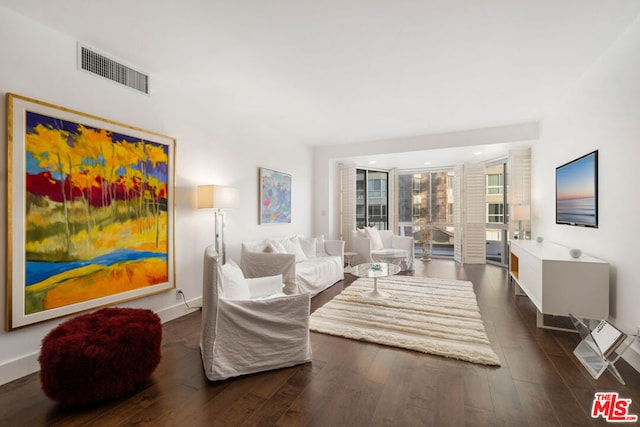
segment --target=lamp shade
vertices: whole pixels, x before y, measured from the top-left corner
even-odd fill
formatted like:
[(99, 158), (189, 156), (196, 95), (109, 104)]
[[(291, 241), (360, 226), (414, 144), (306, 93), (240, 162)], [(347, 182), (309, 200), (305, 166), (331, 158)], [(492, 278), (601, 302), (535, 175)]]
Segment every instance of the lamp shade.
[(515, 220), (526, 220), (530, 219), (531, 214), (530, 213), (530, 205), (526, 204), (527, 205), (524, 204), (520, 205), (514, 205), (513, 208), (513, 216)]
[(212, 185), (202, 185), (197, 187), (197, 208), (234, 209), (239, 206), (239, 190), (235, 188), (231, 187)]

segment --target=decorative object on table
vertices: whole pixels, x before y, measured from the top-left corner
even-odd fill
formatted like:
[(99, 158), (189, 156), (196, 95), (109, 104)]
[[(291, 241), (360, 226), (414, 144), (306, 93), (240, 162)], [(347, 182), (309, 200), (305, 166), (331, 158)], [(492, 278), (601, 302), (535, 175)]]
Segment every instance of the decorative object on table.
[(598, 228), (598, 149), (581, 157), (556, 168), (556, 223), (560, 224), (587, 227)]
[(381, 271), (382, 269), (382, 265), (379, 263), (371, 263), (369, 267), (370, 267), (371, 270), (376, 271)]
[(261, 167), (259, 170), (259, 197), (260, 201), (259, 218), (259, 224), (282, 223), (291, 223), (292, 178), (290, 174), (288, 174)]
[(174, 289), (175, 156), (175, 139), (152, 132), (21, 96), (7, 94), (7, 126), (9, 162), (7, 260), (7, 330), (13, 329), (94, 308)]
[(542, 236), (538, 236), (537, 238), (536, 236), (536, 242), (539, 243), (543, 243), (544, 239)]
[(369, 300), (363, 297), (363, 293), (372, 289), (373, 279), (359, 278), (330, 301), (311, 314), (310, 327), (312, 331), (363, 341), (402, 348), (487, 365), (500, 366), (500, 360), (492, 348), (485, 330), (471, 282), (407, 276), (395, 276), (379, 279), (379, 287), (391, 295), (384, 299)]
[(421, 261), (425, 262), (429, 262), (433, 259), (431, 258), (433, 247), (432, 223), (430, 221), (425, 223), (423, 222), (421, 226), (422, 231), (421, 234), (421, 238), (423, 253), (422, 254)]
[(40, 378), (43, 390), (49, 398), (67, 406), (78, 405), (85, 405), (96, 402), (120, 398), (133, 392), (148, 379), (160, 362), (161, 355), (162, 326), (158, 316), (150, 310), (131, 308), (104, 308), (98, 311), (77, 316), (60, 324), (44, 337), (39, 358), (40, 368)]
[(573, 248), (569, 251), (571, 257), (576, 259), (581, 257), (582, 253), (581, 249)]
[(224, 238), (224, 210), (234, 209), (238, 208), (240, 201), (238, 189), (231, 187), (212, 185), (202, 185), (197, 187), (197, 207), (200, 209), (215, 209), (215, 245), (216, 251), (222, 255), (223, 264), (226, 258), (226, 250)]

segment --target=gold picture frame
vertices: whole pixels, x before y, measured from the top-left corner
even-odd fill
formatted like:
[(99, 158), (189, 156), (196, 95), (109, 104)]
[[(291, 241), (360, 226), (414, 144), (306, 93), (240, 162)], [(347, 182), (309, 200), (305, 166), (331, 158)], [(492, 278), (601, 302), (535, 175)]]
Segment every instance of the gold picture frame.
[(7, 234), (6, 327), (8, 331), (67, 315), (143, 297), (175, 288), (175, 138), (18, 95), (7, 94), (7, 125), (8, 169), (7, 192), (8, 225)]

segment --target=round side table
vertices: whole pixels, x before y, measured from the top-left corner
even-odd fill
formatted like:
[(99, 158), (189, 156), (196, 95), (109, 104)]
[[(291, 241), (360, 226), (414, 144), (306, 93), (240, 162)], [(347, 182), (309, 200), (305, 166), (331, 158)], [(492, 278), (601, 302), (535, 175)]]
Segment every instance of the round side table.
[(357, 255), (357, 252), (344, 252), (344, 256), (346, 263), (347, 261), (347, 265), (344, 269), (344, 272), (352, 274), (354, 270), (354, 268), (351, 264), (352, 260), (353, 257)]
[(386, 277), (394, 275), (400, 272), (400, 267), (394, 264), (384, 263), (366, 263), (355, 266), (353, 274), (359, 277), (369, 278), (373, 278), (374, 286), (373, 290), (364, 293), (363, 296), (370, 299), (381, 299), (389, 297), (389, 294), (378, 289), (377, 279), (381, 277)]

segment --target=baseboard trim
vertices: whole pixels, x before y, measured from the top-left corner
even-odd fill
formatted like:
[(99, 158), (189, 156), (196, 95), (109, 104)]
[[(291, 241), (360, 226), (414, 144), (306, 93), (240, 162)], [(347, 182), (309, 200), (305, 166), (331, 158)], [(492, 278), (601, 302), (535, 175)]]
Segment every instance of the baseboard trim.
[(0, 364), (0, 385), (5, 384), (31, 374), (38, 371), (40, 366), (38, 361), (39, 351), (14, 359)]
[(627, 351), (623, 354), (622, 358), (633, 367), (636, 371), (640, 372), (640, 351), (637, 347), (637, 342), (631, 345)]
[[(3, 385), (31, 374), (39, 371), (40, 366), (38, 361), (39, 351), (37, 351), (0, 364), (0, 385)], [(191, 313), (198, 310), (202, 303), (202, 298), (199, 297), (188, 301), (189, 305), (194, 308), (189, 309), (183, 302), (177, 304), (155, 312), (161, 318), (161, 323), (165, 323)]]
[(202, 297), (198, 297), (187, 301), (190, 307), (193, 308), (189, 308), (182, 302), (177, 304), (163, 309), (156, 312), (156, 313), (160, 318), (162, 323), (165, 323), (183, 316), (199, 310), (202, 304)]

